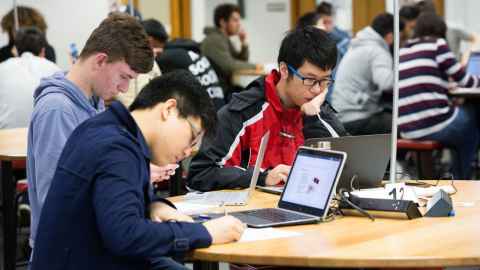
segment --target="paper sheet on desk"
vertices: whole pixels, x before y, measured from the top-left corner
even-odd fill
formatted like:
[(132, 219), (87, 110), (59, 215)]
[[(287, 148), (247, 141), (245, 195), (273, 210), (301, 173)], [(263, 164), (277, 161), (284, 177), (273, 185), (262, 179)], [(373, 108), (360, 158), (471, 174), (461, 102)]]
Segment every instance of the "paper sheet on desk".
[(304, 235), (302, 233), (296, 232), (277, 229), (271, 228), (265, 228), (259, 229), (247, 228), (244, 232), (239, 242), (243, 242), (256, 241), (272, 239), (279, 238), (292, 237)]
[(449, 185), (445, 185), (441, 186), (421, 187), (414, 187), (414, 190), (418, 197), (431, 197), (441, 189), (445, 191), (447, 194), (451, 194), (455, 193), (455, 190), (453, 186)]
[(196, 215), (205, 213), (209, 210), (213, 208), (218, 207), (218, 205), (206, 204), (202, 204), (190, 202), (186, 201), (187, 202), (179, 202), (175, 203), (175, 207), (176, 206), (178, 211), (186, 215)]

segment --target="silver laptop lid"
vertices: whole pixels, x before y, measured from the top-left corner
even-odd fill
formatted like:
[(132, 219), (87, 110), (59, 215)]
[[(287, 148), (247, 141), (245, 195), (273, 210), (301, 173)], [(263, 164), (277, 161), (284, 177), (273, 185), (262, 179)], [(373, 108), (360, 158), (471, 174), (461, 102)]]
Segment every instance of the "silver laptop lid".
[[(341, 178), (337, 186), (337, 191), (341, 188), (351, 189), (352, 184), (356, 188), (365, 188), (378, 187), (384, 177), (390, 157), (390, 147), (391, 134), (375, 134), (377, 135), (348, 136), (337, 138), (313, 138), (305, 141), (305, 145), (311, 147), (315, 147), (318, 142), (329, 142), (332, 150), (342, 151), (348, 153), (348, 160), (345, 165)], [(351, 180), (354, 175), (356, 180), (352, 183)]]
[(480, 75), (480, 52), (476, 51), (470, 53), (470, 56), (468, 60), (467, 67), (467, 73), (474, 75)]
[(283, 192), (278, 205), (281, 208), (309, 214), (323, 218), (327, 215), (330, 202), (335, 194), (336, 185), (342, 172), (345, 161), (347, 157), (346, 153), (337, 151), (313, 149), (314, 148), (301, 147), (298, 151)]
[(260, 145), (259, 150), (255, 164), (255, 166), (253, 172), (252, 177), (248, 191), (250, 196), (255, 189), (256, 186), (258, 181), (259, 176), (261, 169), (261, 165), (262, 165), (265, 153), (268, 143), (269, 139), (270, 131), (269, 131), (262, 137)]

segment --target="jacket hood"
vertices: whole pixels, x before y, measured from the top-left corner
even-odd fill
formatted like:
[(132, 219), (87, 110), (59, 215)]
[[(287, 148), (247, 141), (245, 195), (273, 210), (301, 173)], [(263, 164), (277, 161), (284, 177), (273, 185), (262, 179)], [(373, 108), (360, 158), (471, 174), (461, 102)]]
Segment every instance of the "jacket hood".
[(351, 44), (350, 44), (352, 48), (364, 46), (369, 46), (376, 45), (384, 48), (387, 50), (390, 48), (381, 35), (377, 33), (374, 29), (369, 26), (368, 26), (357, 33), (354, 39), (352, 39)]
[[(96, 112), (95, 108), (92, 104), (79, 88), (66, 78), (66, 72), (58, 72), (53, 75), (42, 79), (39, 86), (34, 93), (34, 104), (37, 104), (38, 101), (44, 97), (50, 94), (62, 94), (66, 96), (73, 102), (87, 111), (91, 111)], [(99, 106), (103, 106), (103, 102), (99, 102), (102, 104)]]

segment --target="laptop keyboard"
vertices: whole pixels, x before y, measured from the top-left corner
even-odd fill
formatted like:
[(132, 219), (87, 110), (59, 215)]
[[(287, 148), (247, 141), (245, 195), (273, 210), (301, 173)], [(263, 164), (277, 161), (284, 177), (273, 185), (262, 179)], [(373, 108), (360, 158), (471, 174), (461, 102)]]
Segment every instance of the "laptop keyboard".
[(297, 213), (282, 210), (278, 208), (268, 208), (264, 209), (249, 210), (240, 212), (233, 212), (230, 214), (238, 218), (242, 221), (246, 222), (245, 218), (250, 219), (254, 219), (258, 221), (254, 223), (256, 223), (260, 221), (272, 223), (293, 221), (298, 220), (310, 218), (312, 216), (308, 216)]

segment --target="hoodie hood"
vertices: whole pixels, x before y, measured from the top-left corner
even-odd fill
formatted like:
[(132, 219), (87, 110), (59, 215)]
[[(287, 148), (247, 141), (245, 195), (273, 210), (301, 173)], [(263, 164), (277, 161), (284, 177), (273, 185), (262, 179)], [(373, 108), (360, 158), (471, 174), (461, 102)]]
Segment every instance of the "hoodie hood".
[(50, 94), (56, 93), (57, 94), (62, 94), (69, 98), (71, 101), (84, 110), (90, 113), (96, 113), (104, 110), (104, 105), (103, 100), (96, 98), (92, 98), (89, 100), (83, 93), (80, 88), (79, 88), (66, 78), (66, 72), (58, 72), (53, 75), (42, 79), (39, 86), (34, 93), (34, 104), (37, 104), (38, 101), (44, 97)]
[(354, 39), (351, 40), (350, 46), (353, 48), (364, 46), (379, 46), (385, 48), (388, 52), (389, 48), (389, 47), (381, 35), (376, 32), (372, 27), (368, 26), (357, 33)]
[(173, 49), (182, 49), (194, 51), (195, 53), (199, 54), (201, 53), (200, 48), (200, 44), (194, 40), (182, 38), (177, 38), (173, 40), (168, 42), (165, 46), (164, 50)]

